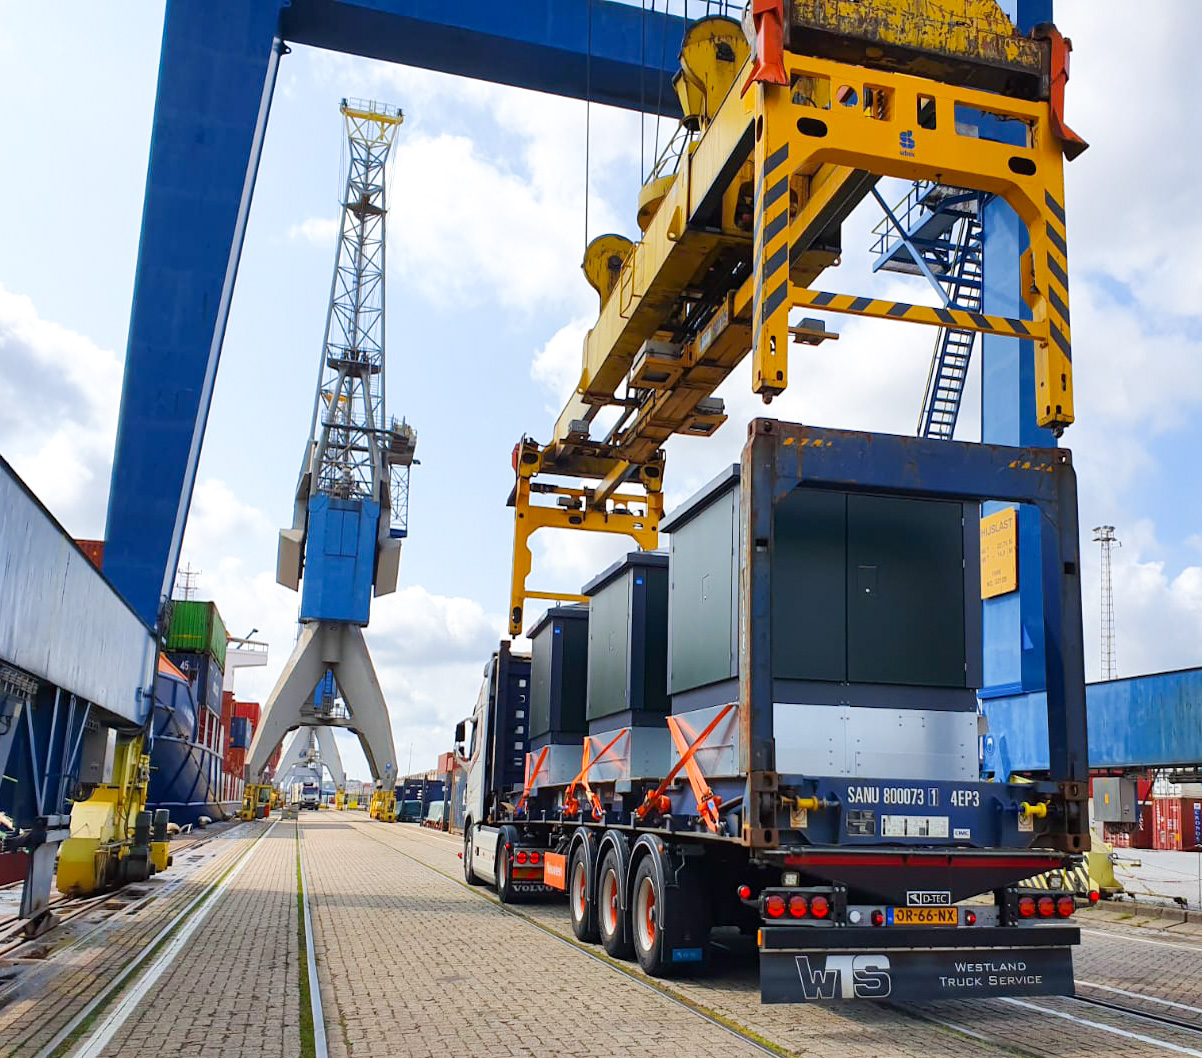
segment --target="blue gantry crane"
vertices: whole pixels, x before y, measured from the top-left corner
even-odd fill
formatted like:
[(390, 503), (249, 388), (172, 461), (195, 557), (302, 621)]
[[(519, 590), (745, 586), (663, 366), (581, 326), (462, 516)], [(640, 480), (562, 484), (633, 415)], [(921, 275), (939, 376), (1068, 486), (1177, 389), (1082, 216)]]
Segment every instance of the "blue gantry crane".
[[(362, 632), (369, 619), (371, 598), (396, 591), (401, 542), (407, 533), (409, 471), (415, 462), (416, 432), (405, 422), (387, 418), (385, 403), (385, 235), (387, 162), (403, 116), (400, 109), (377, 102), (343, 100), (340, 109), (345, 121), (349, 155), (340, 232), (310, 430), (296, 489), (293, 525), (280, 533), (277, 573), (278, 583), (301, 592), (300, 631), (295, 648), (266, 704), (248, 756), (248, 776), (257, 781), (286, 732), (297, 727), (345, 727), (358, 734), (379, 792), (371, 811), (383, 819), (393, 816), (396, 763), (388, 712)], [(336, 707), (335, 686), (343, 703)]]

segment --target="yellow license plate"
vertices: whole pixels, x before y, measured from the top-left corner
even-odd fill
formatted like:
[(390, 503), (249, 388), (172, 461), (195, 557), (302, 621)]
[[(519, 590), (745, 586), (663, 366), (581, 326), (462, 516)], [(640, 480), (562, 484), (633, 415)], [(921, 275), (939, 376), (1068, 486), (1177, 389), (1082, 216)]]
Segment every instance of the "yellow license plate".
[(958, 910), (954, 907), (899, 908), (889, 908), (888, 923), (892, 925), (956, 926), (958, 922)]

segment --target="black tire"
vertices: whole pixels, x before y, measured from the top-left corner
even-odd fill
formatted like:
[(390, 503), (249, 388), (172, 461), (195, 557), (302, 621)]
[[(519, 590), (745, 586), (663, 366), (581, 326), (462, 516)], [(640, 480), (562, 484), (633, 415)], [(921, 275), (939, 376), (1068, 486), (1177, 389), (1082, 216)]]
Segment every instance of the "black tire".
[(615, 850), (609, 849), (601, 860), (596, 889), (596, 914), (602, 946), (608, 955), (614, 958), (628, 959), (632, 951), (624, 912), (621, 906), (621, 873), (619, 860)]
[(483, 881), (474, 871), (472, 865), (472, 826), (468, 825), (465, 829), (464, 836), (463, 864), (465, 881), (470, 885), (482, 885)]
[(567, 881), (570, 916), (573, 931), (578, 940), (590, 943), (596, 943), (600, 936), (597, 924), (597, 918), (592, 881), (589, 872), (588, 850), (582, 842), (577, 847), (570, 860)]
[(702, 879), (695, 870), (678, 874), (677, 886), (668, 888), (661, 885), (652, 858), (647, 855), (638, 862), (631, 890), (629, 921), (634, 953), (641, 968), (651, 976), (662, 977), (702, 969), (708, 964), (709, 952), (710, 917)]
[(502, 841), (499, 841), (495, 866), (495, 891), (502, 904), (511, 904), (519, 902), (520, 896), (513, 887), (511, 852)]
[(649, 975), (661, 977), (667, 964), (664, 955), (667, 950), (665, 943), (665, 930), (660, 927), (659, 923), (666, 910), (664, 893), (658, 879), (650, 856), (643, 856), (636, 869), (632, 891), (630, 911), (631, 934), (635, 956), (641, 968)]

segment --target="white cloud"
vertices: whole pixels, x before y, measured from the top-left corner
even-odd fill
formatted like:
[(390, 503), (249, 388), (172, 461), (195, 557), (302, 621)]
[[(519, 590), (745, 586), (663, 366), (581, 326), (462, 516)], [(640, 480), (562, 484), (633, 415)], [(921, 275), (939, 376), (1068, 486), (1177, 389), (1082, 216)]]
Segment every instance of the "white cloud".
[(70, 533), (79, 538), (98, 538), (103, 535), (122, 374), (122, 362), (112, 351), (101, 349), (84, 336), (41, 318), (31, 300), (0, 287), (0, 408), (0, 451)]
[(560, 409), (574, 392), (580, 380), (583, 358), (583, 343), (591, 325), (588, 319), (582, 317), (573, 320), (561, 327), (534, 356), (531, 366), (531, 378), (542, 385), (556, 398), (556, 407), (547, 409), (554, 415), (558, 415)]
[(287, 232), (289, 240), (306, 241), (320, 247), (332, 247), (339, 233), (339, 222), (337, 218), (322, 218), (312, 217), (298, 224), (291, 225)]

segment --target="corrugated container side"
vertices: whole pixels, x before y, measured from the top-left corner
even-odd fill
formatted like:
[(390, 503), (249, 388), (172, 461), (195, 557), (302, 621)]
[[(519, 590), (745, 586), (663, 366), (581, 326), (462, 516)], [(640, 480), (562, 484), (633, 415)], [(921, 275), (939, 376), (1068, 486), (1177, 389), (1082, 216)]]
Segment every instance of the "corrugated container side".
[(234, 717), (231, 722), (230, 729), (230, 743), (231, 748), (245, 749), (249, 747), (251, 737), (249, 720), (244, 717)]
[(257, 728), (261, 714), (261, 704), (257, 702), (250, 702), (236, 701), (233, 716), (249, 719), (252, 728)]
[(226, 629), (214, 603), (191, 600), (177, 600), (172, 602), (167, 634), (167, 646), (169, 650), (211, 654), (223, 669), (226, 661), (227, 640)]
[(104, 540), (88, 540), (80, 539), (75, 541), (76, 544), (92, 564), (98, 569), (103, 569)]

